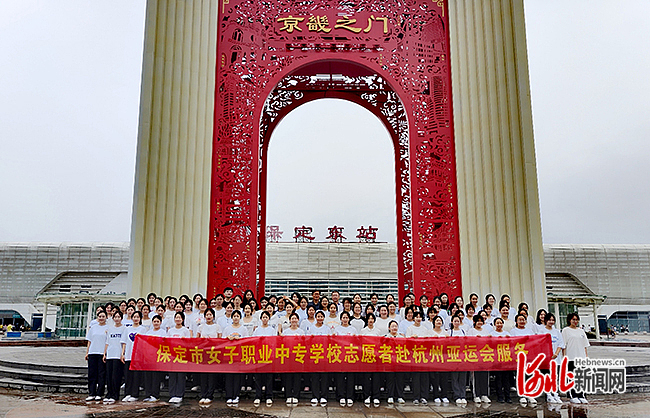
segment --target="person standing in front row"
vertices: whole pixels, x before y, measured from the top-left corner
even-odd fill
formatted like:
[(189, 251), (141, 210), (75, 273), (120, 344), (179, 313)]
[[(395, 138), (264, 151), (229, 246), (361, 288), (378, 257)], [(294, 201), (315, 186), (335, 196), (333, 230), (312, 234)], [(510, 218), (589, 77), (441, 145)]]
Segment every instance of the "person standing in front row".
[[(562, 330), (562, 337), (566, 347), (565, 354), (568, 359), (568, 370), (571, 371), (575, 370), (575, 358), (588, 358), (587, 348), (590, 344), (584, 331), (579, 326), (580, 319), (578, 314), (574, 312), (567, 315), (567, 322), (569, 325)], [(575, 404), (580, 403), (587, 404), (588, 402), (583, 392), (576, 392), (573, 388), (569, 392), (570, 402)]]
[(107, 316), (106, 312), (102, 309), (97, 311), (97, 324), (91, 326), (86, 335), (87, 347), (85, 358), (88, 363), (88, 387), (89, 395), (85, 401), (101, 401), (105, 386), (105, 379), (106, 369), (103, 360), (104, 349), (106, 344), (107, 326), (106, 322)]

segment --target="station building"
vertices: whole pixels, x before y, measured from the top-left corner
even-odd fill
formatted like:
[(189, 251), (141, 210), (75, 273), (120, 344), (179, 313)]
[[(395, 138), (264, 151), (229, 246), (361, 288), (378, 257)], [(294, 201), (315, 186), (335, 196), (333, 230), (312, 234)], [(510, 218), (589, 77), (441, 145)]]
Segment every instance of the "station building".
[[(57, 335), (64, 337), (83, 336), (88, 322), (97, 305), (126, 298), (131, 285), (128, 275), (129, 243), (0, 243), (0, 317), (3, 323), (27, 324), (40, 329), (43, 315), (48, 328), (57, 330)], [(602, 332), (608, 327), (627, 327), (630, 332), (650, 332), (650, 245), (553, 245), (544, 245), (548, 309), (561, 317), (574, 310), (580, 312), (583, 325), (592, 326), (598, 321)], [(397, 251), (394, 243), (267, 243), (266, 274), (266, 294), (307, 293), (316, 288), (327, 295), (336, 288), (343, 296), (360, 293), (365, 300), (370, 293), (397, 294)], [(465, 299), (475, 289), (463, 289)], [(498, 288), (489, 290), (496, 295), (501, 293)], [(159, 293), (159, 289), (146, 289)]]

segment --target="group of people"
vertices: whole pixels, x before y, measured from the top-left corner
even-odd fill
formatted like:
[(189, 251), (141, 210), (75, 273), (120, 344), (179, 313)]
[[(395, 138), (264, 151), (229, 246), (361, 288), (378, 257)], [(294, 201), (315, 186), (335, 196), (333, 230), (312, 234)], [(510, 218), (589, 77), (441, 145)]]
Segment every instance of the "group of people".
[[(245, 374), (239, 373), (195, 373), (143, 371), (130, 370), (134, 339), (137, 334), (189, 338), (227, 338), (231, 340), (253, 336), (337, 335), (362, 335), (409, 338), (478, 336), (483, 337), (522, 336), (547, 333), (551, 335), (554, 358), (559, 365), (563, 356), (568, 357), (570, 371), (573, 366), (572, 359), (586, 357), (589, 344), (585, 333), (579, 326), (578, 313), (568, 314), (567, 325), (561, 332), (556, 326), (556, 316), (540, 308), (535, 315), (529, 315), (528, 303), (522, 302), (514, 309), (507, 294), (502, 295), (498, 303), (494, 295), (488, 293), (481, 304), (478, 294), (470, 294), (468, 304), (459, 295), (452, 300), (444, 293), (430, 299), (424, 294), (417, 299), (413, 293), (407, 294), (399, 305), (391, 293), (381, 300), (378, 294), (371, 294), (365, 307), (360, 294), (342, 298), (338, 291), (333, 291), (328, 297), (315, 290), (309, 299), (296, 292), (289, 296), (262, 296), (258, 302), (251, 290), (235, 295), (232, 288), (227, 288), (209, 301), (199, 294), (190, 299), (188, 295), (161, 297), (152, 292), (145, 298), (131, 299), (98, 307), (96, 314), (87, 331), (88, 391), (87, 401), (102, 401), (105, 385), (108, 389), (103, 403), (115, 403), (120, 397), (120, 389), (124, 383), (123, 403), (137, 401), (144, 386), (144, 402), (156, 402), (160, 397), (161, 384), (167, 377), (170, 403), (182, 403), (187, 385), (200, 392), (200, 405), (210, 405), (217, 390), (224, 390), (228, 405), (238, 405), (241, 389), (255, 390), (254, 404), (272, 404), (275, 375), (268, 373)], [(471, 386), (473, 402), (490, 404), (489, 383), (490, 373), (494, 376), (494, 388), (499, 402), (511, 402), (511, 389), (514, 385), (514, 374), (510, 371), (491, 372), (476, 370), (472, 372), (458, 371), (440, 372), (294, 373), (280, 373), (287, 405), (296, 405), (301, 392), (311, 392), (311, 404), (325, 406), (332, 387), (341, 406), (353, 406), (356, 391), (362, 392), (365, 404), (379, 406), (382, 389), (386, 392), (387, 403), (404, 404), (404, 388), (411, 388), (414, 404), (427, 404), (431, 398), (437, 404), (449, 403), (452, 398), (457, 405), (466, 405), (467, 386)], [(583, 394), (570, 391), (568, 396), (571, 403), (588, 403)], [(562, 403), (558, 393), (547, 393), (547, 403)], [(520, 403), (536, 405), (536, 399), (522, 397)]]

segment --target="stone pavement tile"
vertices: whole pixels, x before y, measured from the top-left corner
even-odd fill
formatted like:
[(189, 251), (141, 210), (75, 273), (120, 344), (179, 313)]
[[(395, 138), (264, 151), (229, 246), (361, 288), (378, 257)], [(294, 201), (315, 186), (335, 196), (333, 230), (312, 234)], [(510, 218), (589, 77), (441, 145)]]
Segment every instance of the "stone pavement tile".
[(291, 408), (290, 418), (328, 418), (328, 408), (319, 406), (313, 407), (310, 404), (305, 406), (300, 406)]

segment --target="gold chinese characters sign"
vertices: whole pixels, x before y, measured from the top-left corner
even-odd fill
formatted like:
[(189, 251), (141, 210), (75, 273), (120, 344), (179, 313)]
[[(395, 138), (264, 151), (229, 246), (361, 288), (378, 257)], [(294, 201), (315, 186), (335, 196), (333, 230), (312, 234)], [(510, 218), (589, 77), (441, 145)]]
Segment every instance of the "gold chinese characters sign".
[(395, 338), (364, 336), (313, 336), (253, 337), (236, 340), (199, 338), (173, 338), (137, 335), (130, 369), (184, 372), (270, 373), (289, 372), (358, 372), (496, 370), (515, 370), (518, 353), (522, 352), (532, 359), (542, 352), (547, 359), (551, 357), (552, 347), (549, 335), (498, 338), (494, 337), (406, 338)]

